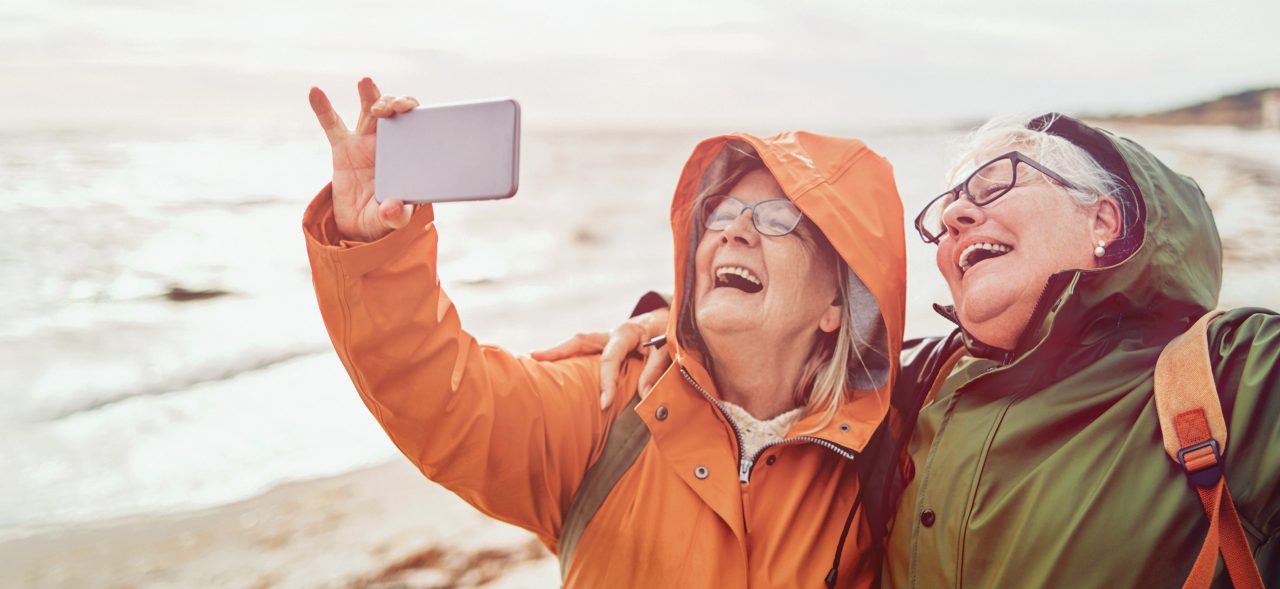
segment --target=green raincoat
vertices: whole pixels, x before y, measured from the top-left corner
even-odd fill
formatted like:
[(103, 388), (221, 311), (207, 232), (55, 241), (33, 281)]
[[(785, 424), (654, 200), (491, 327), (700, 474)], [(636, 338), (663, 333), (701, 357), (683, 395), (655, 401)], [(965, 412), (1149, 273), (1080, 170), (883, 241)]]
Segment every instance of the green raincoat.
[[(1164, 453), (1153, 394), (1153, 369), (1163, 345), (1216, 305), (1222, 277), (1222, 249), (1212, 215), (1196, 182), (1176, 173), (1133, 142), (1064, 117), (1037, 119), (1051, 132), (1068, 138), (1132, 186), (1143, 225), (1133, 235), (1142, 244), (1127, 260), (1106, 268), (1063, 272), (1051, 278), (1028, 329), (1013, 352), (987, 351), (960, 331), (947, 338), (908, 342), (894, 404), (911, 414), (944, 358), (966, 342), (973, 354), (956, 364), (935, 399), (920, 410), (908, 444), (910, 462), (901, 465), (905, 483), (886, 548), (886, 587), (1181, 587), (1206, 534), (1208, 520), (1185, 474)], [(1265, 582), (1280, 584), (1280, 542), (1276, 541), (1280, 495), (1280, 318), (1268, 310), (1239, 308), (1210, 325), (1210, 350), (1229, 431), (1224, 470)], [(1220, 566), (1218, 584), (1230, 586)]]

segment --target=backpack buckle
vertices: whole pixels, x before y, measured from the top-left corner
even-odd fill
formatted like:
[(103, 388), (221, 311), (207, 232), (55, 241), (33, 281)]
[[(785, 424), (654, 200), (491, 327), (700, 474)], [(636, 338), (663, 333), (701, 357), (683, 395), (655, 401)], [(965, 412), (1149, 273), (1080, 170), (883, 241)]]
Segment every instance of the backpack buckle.
[(1220, 450), (1217, 441), (1211, 438), (1202, 442), (1180, 449), (1177, 454), (1178, 461), (1183, 467), (1191, 481), (1199, 487), (1209, 488), (1215, 485), (1222, 476)]

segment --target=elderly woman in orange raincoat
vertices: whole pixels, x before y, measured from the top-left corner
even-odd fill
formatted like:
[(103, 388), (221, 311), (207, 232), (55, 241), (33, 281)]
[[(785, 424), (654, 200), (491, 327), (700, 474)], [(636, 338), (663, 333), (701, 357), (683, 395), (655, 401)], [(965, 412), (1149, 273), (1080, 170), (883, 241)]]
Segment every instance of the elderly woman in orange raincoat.
[[(438, 282), (436, 259), (439, 233), (430, 204), (412, 208), (390, 197), (380, 204), (372, 198), (374, 137), (377, 121), (417, 106), (411, 97), (383, 97), (368, 78), (359, 83), (362, 109), (355, 129), (349, 131), (317, 88), (310, 100), (333, 148), (334, 178), (307, 209), (303, 222), (317, 297), (331, 339), (362, 399), (399, 449), (425, 474), (489, 515), (528, 529), (561, 555), (566, 586), (695, 586), (870, 586), (880, 563), (866, 556), (873, 537), (858, 503), (858, 456), (886, 414), (900, 351), (905, 285), (902, 209), (887, 162), (856, 140), (796, 132), (763, 139), (742, 133), (712, 138), (698, 144), (679, 178), (670, 210), (675, 246), (675, 296), (666, 332), (674, 362), (643, 402), (600, 408), (600, 357), (594, 355), (543, 363), (474, 341)], [(627, 419), (640, 434), (637, 453), (603, 492), (596, 490), (594, 513), (565, 546), (566, 528), (611, 434)], [(621, 389), (635, 392), (639, 360), (626, 361)]]

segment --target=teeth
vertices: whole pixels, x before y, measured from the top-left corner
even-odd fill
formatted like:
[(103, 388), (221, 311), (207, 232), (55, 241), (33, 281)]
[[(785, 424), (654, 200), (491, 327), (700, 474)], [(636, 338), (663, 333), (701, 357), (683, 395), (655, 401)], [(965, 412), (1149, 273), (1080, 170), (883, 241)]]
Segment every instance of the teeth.
[(761, 284), (760, 280), (748, 270), (742, 267), (730, 266), (717, 268), (715, 273), (717, 278), (721, 278), (728, 274), (736, 275), (754, 284), (759, 285)]
[(1011, 247), (1002, 244), (994, 243), (974, 243), (964, 249), (960, 257), (960, 269), (965, 273), (973, 264), (973, 254), (981, 250), (989, 251), (1002, 254), (1012, 251)]

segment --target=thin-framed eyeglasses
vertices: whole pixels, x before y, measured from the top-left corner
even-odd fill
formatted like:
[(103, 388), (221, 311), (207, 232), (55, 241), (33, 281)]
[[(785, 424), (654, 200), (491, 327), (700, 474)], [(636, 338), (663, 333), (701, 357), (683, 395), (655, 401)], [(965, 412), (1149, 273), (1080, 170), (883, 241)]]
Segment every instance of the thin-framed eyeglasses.
[(999, 156), (980, 166), (961, 183), (931, 200), (916, 218), (914, 224), (924, 242), (937, 244), (947, 230), (943, 217), (944, 210), (963, 196), (975, 205), (981, 207), (992, 203), (1018, 186), (1018, 164), (1024, 164), (1043, 174), (1054, 182), (1068, 189), (1078, 189), (1074, 184), (1018, 151), (1012, 151)]
[(734, 222), (745, 211), (751, 211), (751, 219), (756, 231), (763, 235), (772, 236), (782, 236), (794, 231), (804, 216), (791, 201), (785, 198), (776, 198), (764, 200), (752, 205), (748, 205), (731, 196), (725, 195), (716, 195), (705, 198), (702, 202), (699, 212), (705, 229), (721, 232)]

